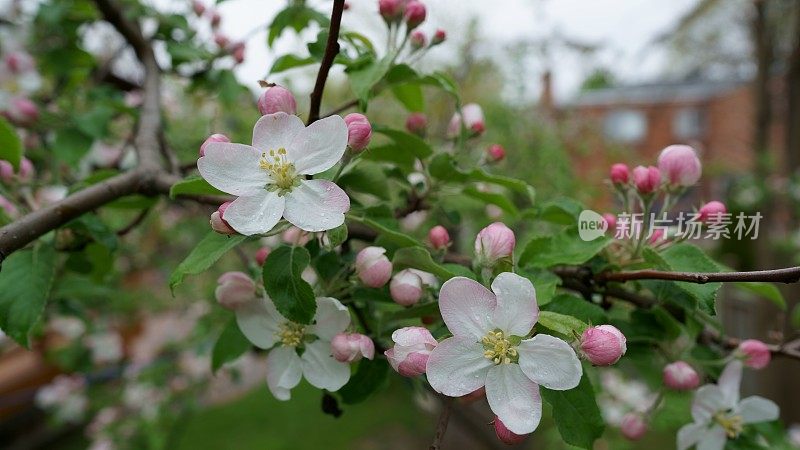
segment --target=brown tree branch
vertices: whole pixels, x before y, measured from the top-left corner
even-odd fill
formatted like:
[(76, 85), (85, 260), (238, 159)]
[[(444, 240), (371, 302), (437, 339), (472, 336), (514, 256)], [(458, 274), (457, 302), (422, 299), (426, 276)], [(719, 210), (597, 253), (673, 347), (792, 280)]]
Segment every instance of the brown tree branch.
[(339, 48), (338, 39), (342, 16), (345, 0), (334, 0), (327, 42), (313, 91), (310, 96), (310, 109), (307, 124), (310, 124), (319, 119), (319, 116), (323, 93), (329, 72), (336, 56), (339, 52)]
[(595, 281), (602, 283), (610, 281), (622, 282), (645, 279), (679, 281), (702, 284), (713, 282), (768, 282), (795, 283), (800, 281), (800, 267), (792, 267), (779, 269), (742, 272), (699, 273), (695, 272), (675, 272), (652, 270), (648, 270), (613, 272), (604, 272), (595, 276)]
[(438, 420), (433, 442), (431, 444), (429, 448), (431, 450), (440, 450), (442, 441), (446, 432), (452, 410), (453, 398), (449, 397), (443, 396), (441, 403), (442, 409)]

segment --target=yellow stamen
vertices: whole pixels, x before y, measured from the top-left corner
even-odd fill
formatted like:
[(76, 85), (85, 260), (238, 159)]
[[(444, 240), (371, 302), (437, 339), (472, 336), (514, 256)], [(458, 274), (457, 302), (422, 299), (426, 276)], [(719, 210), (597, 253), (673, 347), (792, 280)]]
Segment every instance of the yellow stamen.
[(727, 437), (732, 439), (737, 437), (743, 431), (743, 417), (736, 415), (729, 415), (724, 412), (718, 412), (712, 418), (725, 430)]
[(299, 324), (292, 322), (287, 322), (282, 324), (280, 330), (277, 334), (278, 339), (283, 345), (291, 347), (296, 347), (303, 341), (305, 329), (304, 325)]
[(280, 195), (284, 195), (289, 192), (295, 187), (299, 185), (300, 179), (296, 172), (294, 164), (288, 161), (286, 148), (279, 148), (277, 151), (273, 149), (268, 152), (262, 152), (259, 162), (259, 167), (264, 170), (268, 171), (274, 183), (268, 188), (277, 189)]
[(501, 330), (495, 330), (488, 333), (482, 338), (481, 342), (485, 348), (484, 356), (495, 364), (509, 364), (518, 360), (518, 354), (517, 349), (504, 334)]

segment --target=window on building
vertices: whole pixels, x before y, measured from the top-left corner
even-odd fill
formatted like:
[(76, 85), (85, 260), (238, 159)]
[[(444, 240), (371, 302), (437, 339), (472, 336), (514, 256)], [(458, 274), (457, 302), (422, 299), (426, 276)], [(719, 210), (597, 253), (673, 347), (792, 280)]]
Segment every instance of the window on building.
[(702, 109), (693, 107), (686, 107), (677, 111), (673, 117), (672, 126), (675, 137), (679, 139), (697, 139), (702, 137), (705, 131), (705, 116)]
[(611, 111), (605, 118), (603, 126), (605, 136), (609, 139), (625, 143), (633, 143), (641, 141), (645, 138), (647, 131), (647, 118), (643, 112), (629, 109)]

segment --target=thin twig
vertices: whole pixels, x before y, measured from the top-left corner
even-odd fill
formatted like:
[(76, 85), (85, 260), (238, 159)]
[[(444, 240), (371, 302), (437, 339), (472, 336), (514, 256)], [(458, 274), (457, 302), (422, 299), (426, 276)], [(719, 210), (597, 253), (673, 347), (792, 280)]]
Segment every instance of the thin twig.
[(689, 272), (673, 272), (653, 270), (626, 271), (620, 272), (603, 272), (595, 277), (598, 282), (612, 281), (621, 282), (645, 279), (679, 281), (703, 284), (711, 282), (770, 282), (793, 283), (800, 281), (800, 266), (780, 269), (740, 272), (703, 273)]
[(323, 115), (321, 118), (326, 118), (340, 113), (356, 106), (360, 103), (357, 99), (354, 99), (337, 107)]
[(125, 236), (142, 223), (150, 211), (150, 207), (145, 209), (141, 210), (139, 214), (127, 225), (121, 229), (116, 232), (117, 236)]
[(338, 38), (345, 0), (334, 0), (327, 42), (313, 91), (310, 96), (310, 107), (307, 125), (319, 119), (320, 108), (324, 89), (330, 69), (339, 50)]
[(446, 432), (448, 425), (452, 408), (453, 399), (452, 397), (442, 396), (442, 410), (439, 417), (433, 441), (428, 449), (433, 450), (440, 450), (442, 441)]

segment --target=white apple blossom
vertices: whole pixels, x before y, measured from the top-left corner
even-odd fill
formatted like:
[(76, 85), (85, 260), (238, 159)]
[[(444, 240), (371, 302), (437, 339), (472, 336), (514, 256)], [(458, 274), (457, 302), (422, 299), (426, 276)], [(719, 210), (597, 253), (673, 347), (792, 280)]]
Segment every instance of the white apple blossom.
[(752, 396), (740, 400), (739, 392), (743, 366), (741, 361), (734, 360), (725, 367), (717, 383), (704, 385), (697, 390), (692, 404), (691, 411), (694, 422), (684, 426), (678, 431), (677, 440), (679, 450), (684, 450), (696, 445), (698, 450), (723, 450), (728, 439), (735, 439), (742, 432), (745, 425), (755, 423), (776, 420), (779, 415), (779, 408), (774, 402), (759, 396)]
[[(235, 311), (238, 325), (243, 334), (256, 346), (263, 349), (271, 349), (267, 358), (267, 381), (270, 391), (278, 400), (290, 400), (290, 390), (298, 384), (303, 376), (313, 386), (330, 391), (336, 391), (346, 384), (350, 376), (350, 369), (347, 363), (337, 361), (332, 355), (331, 340), (349, 327), (351, 318), (348, 309), (337, 300), (329, 297), (320, 297), (316, 299), (317, 308), (312, 323), (308, 325), (298, 324), (287, 319), (278, 312), (270, 298), (262, 297), (239, 307)], [(301, 357), (297, 352), (298, 348), (304, 349)]]
[(347, 146), (348, 130), (344, 120), (338, 115), (319, 120), (306, 127), (297, 116), (279, 112), (263, 116), (254, 126), (252, 145), (220, 142), (209, 143), (197, 164), (200, 174), (213, 186), (238, 198), (225, 210), (224, 219), (238, 232), (245, 235), (261, 234), (270, 231), (282, 217), (302, 230), (314, 232), (336, 228), (344, 223), (344, 213), (349, 210), (350, 202), (346, 193), (333, 182), (320, 179), (307, 180), (305, 175), (314, 175), (331, 168), (342, 158)]
[(462, 277), (451, 278), (441, 287), (439, 305), (443, 319), (453, 336), (439, 343), (429, 356), (426, 369), (429, 383), (437, 392), (454, 397), (466, 395), (485, 386), (486, 396), (490, 407), (508, 429), (517, 434), (532, 433), (540, 423), (542, 406), (539, 385), (549, 389), (566, 390), (577, 386), (582, 375), (582, 368), (575, 351), (563, 340), (540, 333), (526, 340), (538, 318), (538, 308), (532, 283), (528, 279), (508, 272), (498, 275), (492, 284), (492, 292), (476, 281)]

